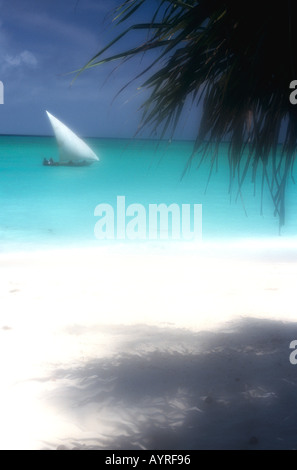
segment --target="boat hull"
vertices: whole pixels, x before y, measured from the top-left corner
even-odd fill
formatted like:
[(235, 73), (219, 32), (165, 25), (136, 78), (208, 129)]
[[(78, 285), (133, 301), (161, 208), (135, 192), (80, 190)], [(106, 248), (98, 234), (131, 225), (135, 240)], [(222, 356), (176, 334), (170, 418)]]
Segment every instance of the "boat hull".
[(60, 167), (58, 166), (67, 167), (79, 167), (90, 166), (93, 162), (86, 161), (78, 162), (66, 162), (64, 163), (46, 160), (44, 158), (43, 162), (43, 166), (52, 167)]

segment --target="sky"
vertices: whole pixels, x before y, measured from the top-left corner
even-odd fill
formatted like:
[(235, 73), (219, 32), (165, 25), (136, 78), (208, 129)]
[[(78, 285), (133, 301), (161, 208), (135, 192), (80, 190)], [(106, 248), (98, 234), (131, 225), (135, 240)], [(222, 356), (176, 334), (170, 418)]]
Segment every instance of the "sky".
[[(145, 90), (139, 91), (140, 81), (135, 82), (116, 98), (118, 91), (142, 69), (146, 59), (140, 58), (119, 67), (114, 63), (91, 69), (82, 74), (73, 82), (74, 74), (70, 73), (81, 67), (120, 32), (112, 21), (113, 8), (120, 4), (120, 0), (0, 0), (0, 78), (4, 86), (4, 104), (0, 105), (0, 134), (35, 135), (51, 135), (52, 131), (45, 112), (47, 110), (79, 134), (86, 137), (129, 138), (134, 136), (141, 118), (140, 106), (147, 95)], [(196, 117), (194, 113), (186, 125), (178, 131), (178, 137), (184, 139), (193, 139), (196, 126)], [(138, 18), (146, 20), (152, 13), (158, 0), (151, 0), (145, 8), (138, 13)], [(130, 33), (117, 47), (123, 50), (132, 43), (133, 39)]]

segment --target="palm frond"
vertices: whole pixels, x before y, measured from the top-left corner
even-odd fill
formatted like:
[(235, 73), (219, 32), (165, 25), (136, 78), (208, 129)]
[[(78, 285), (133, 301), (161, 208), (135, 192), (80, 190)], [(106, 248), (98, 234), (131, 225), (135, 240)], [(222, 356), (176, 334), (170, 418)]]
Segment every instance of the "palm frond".
[[(216, 145), (214, 154), (218, 158), (218, 145), (228, 138), (229, 147), (230, 178), (238, 183), (237, 196), (241, 196), (242, 185), (251, 167), (254, 181), (262, 167), (262, 193), (266, 184), (274, 204), (275, 214), (279, 217), (280, 227), (285, 221), (285, 194), (288, 177), (293, 173), (297, 139), (297, 109), (289, 101), (289, 85), (297, 76), (297, 30), (295, 26), (297, 15), (297, 3), (292, 0), (281, 3), (262, 0), (260, 9), (258, 1), (241, 2), (233, 0), (159, 0), (151, 20), (144, 23), (136, 23), (123, 31), (87, 63), (80, 71), (114, 60), (130, 58), (154, 50), (159, 52), (137, 77), (145, 77), (142, 86), (150, 91), (150, 96), (142, 105), (143, 116), (140, 129), (150, 126), (153, 132), (161, 129), (161, 136), (165, 136), (170, 128), (172, 137), (181, 118), (186, 100), (190, 97), (194, 106), (203, 100), (202, 118), (193, 150), (187, 168), (199, 152), (201, 161), (208, 156), (211, 146)], [(119, 26), (131, 20), (144, 4), (148, 4), (149, 0), (126, 0), (116, 9), (115, 20)], [(146, 32), (146, 37), (128, 50), (115, 54), (104, 56), (115, 44), (119, 44), (124, 36), (137, 30)], [(285, 129), (284, 136), (279, 149), (281, 129)], [(210, 162), (212, 168), (214, 164), (213, 157)]]

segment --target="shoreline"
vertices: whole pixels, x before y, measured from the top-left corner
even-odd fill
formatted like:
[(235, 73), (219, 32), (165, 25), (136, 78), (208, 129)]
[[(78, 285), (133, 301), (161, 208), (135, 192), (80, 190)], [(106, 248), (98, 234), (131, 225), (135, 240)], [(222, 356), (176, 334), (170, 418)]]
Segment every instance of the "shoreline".
[(221, 239), (215, 238), (199, 241), (188, 241), (158, 240), (152, 241), (148, 240), (140, 241), (115, 241), (104, 242), (68, 243), (64, 242), (60, 244), (35, 244), (32, 242), (28, 245), (24, 244), (17, 247), (15, 246), (0, 251), (0, 256), (13, 256), (34, 255), (50, 253), (58, 253), (74, 251), (79, 252), (92, 252), (106, 251), (120, 253), (130, 252), (134, 249), (136, 254), (141, 253), (165, 252), (169, 254), (176, 254), (185, 255), (190, 252), (202, 256), (209, 256), (214, 255), (218, 257), (237, 256), (261, 255), (262, 252), (266, 253), (270, 250), (272, 254), (283, 252), (286, 255), (288, 252), (297, 253), (297, 237), (283, 237), (271, 237), (223, 238)]
[[(294, 292), (294, 277), (297, 272), (297, 252), (295, 242), (285, 247), (280, 243), (269, 245), (267, 240), (247, 247), (245, 243), (231, 244), (210, 244), (193, 248), (188, 244), (167, 246), (163, 244), (143, 245), (115, 245), (96, 247), (61, 248), (57, 249), (0, 253), (0, 278), (2, 282), (1, 293), (5, 296), (17, 286), (19, 296), (24, 294), (44, 300), (51, 294), (51, 302), (57, 295), (61, 302), (64, 295), (68, 295), (67, 301), (73, 306), (77, 297), (82, 301), (84, 295), (96, 302), (98, 296), (100, 303), (106, 308), (110, 303), (112, 311), (128, 308), (129, 292), (132, 288), (131, 301), (135, 312), (130, 314), (131, 321), (137, 309), (135, 298), (138, 298), (140, 309), (143, 295), (152, 297), (144, 308), (146, 312), (156, 307), (158, 301), (165, 305), (164, 296), (168, 304), (165, 317), (169, 316), (168, 310), (172, 309), (177, 326), (195, 327), (195, 321), (191, 320), (196, 300), (196, 296), (200, 297), (203, 309), (211, 313), (211, 318), (220, 317), (221, 323), (235, 316), (250, 315), (262, 315), (263, 308), (258, 306), (260, 299), (267, 314), (272, 311), (277, 318), (286, 317), (290, 320), (295, 319), (295, 312), (288, 299)], [(190, 312), (182, 320), (178, 318), (178, 304), (181, 309), (184, 300)], [(125, 299), (122, 305), (116, 303), (111, 294), (112, 290), (121, 292)], [(269, 293), (273, 293), (278, 301), (274, 303)], [(221, 296), (221, 305), (214, 301)], [(202, 322), (205, 326), (210, 318)], [(159, 314), (154, 320), (159, 322)], [(281, 302), (286, 306), (282, 309)], [(202, 311), (202, 317), (207, 317)]]

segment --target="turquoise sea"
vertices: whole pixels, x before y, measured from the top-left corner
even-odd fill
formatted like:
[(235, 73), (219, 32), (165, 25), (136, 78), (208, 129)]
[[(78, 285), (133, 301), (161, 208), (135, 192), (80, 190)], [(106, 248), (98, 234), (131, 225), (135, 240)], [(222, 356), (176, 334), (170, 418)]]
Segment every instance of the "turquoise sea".
[(210, 166), (210, 159), (202, 164), (198, 170), (195, 160), (189, 171), (181, 178), (187, 160), (191, 153), (193, 142), (173, 141), (170, 145), (165, 142), (158, 143), (148, 140), (85, 139), (100, 158), (100, 162), (88, 167), (43, 167), (42, 162), (44, 157), (58, 160), (58, 148), (54, 137), (0, 136), (0, 248), (1, 252), (47, 249), (63, 247), (88, 247), (132, 242), (128, 240), (97, 240), (94, 234), (94, 228), (98, 218), (93, 213), (98, 204), (109, 204), (116, 210), (117, 196), (126, 196), (126, 206), (137, 203), (148, 209), (149, 204), (192, 204), (202, 204), (202, 234), (204, 242), (217, 242), (228, 241), (232, 243), (244, 240), (252, 243), (263, 240), (280, 241), (297, 239), (297, 188), (292, 181), (288, 181), (286, 205), (287, 209), (286, 224), (279, 236), (278, 220), (273, 213), (273, 206), (267, 189), (264, 194), (263, 211), (261, 216), (261, 198), (260, 177), (255, 193), (250, 174), (246, 178), (241, 197), (237, 198), (236, 184), (230, 196), (229, 189), (229, 172), (226, 143), (221, 146), (218, 168), (213, 172), (206, 190)]

